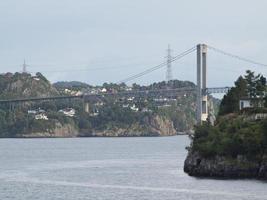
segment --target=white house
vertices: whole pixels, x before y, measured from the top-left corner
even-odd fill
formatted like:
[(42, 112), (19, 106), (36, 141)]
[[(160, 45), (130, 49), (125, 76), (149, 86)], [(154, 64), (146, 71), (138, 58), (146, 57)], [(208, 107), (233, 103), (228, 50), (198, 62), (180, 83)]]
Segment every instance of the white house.
[(64, 90), (65, 93), (71, 93), (71, 90), (66, 88)]
[(39, 81), (40, 79), (41, 78), (34, 76), (36, 77), (33, 77), (34, 80)]
[(36, 110), (28, 110), (28, 114), (35, 114), (33, 115), (37, 114), (37, 111)]
[(252, 99), (246, 98), (248, 99), (243, 98), (245, 99), (240, 99), (239, 104), (239, 109), (241, 110), (245, 108), (249, 108), (252, 107), (251, 100)]
[(134, 105), (129, 108), (135, 112), (138, 112), (140, 110), (138, 109), (140, 108), (136, 107), (135, 103)]
[(65, 116), (72, 117), (74, 116), (76, 112), (75, 109), (71, 108), (65, 108), (67, 109), (59, 110), (59, 112), (64, 114)]
[(96, 102), (94, 105), (97, 106), (103, 106), (105, 103), (101, 101)]
[(143, 112), (151, 112), (153, 111), (147, 108), (143, 108), (142, 111)]
[(42, 113), (46, 113), (44, 112), (46, 111), (40, 108), (39, 108), (35, 110), (30, 110), (26, 111), (29, 113), (27, 114), (33, 114), (34, 115)]
[(264, 100), (260, 98), (241, 98), (239, 101), (239, 109), (241, 110), (245, 108), (261, 107), (265, 106), (264, 105)]
[(107, 91), (107, 89), (106, 88), (102, 88), (101, 91), (102, 93), (106, 93)]
[(129, 104), (123, 104), (122, 107), (124, 108), (128, 108), (129, 106)]
[(126, 100), (128, 101), (132, 101), (136, 98), (134, 97), (130, 97)]
[(35, 115), (35, 119), (38, 120), (48, 120), (48, 118), (44, 113), (40, 113), (40, 114)]
[(83, 94), (83, 92), (81, 91), (71, 91), (71, 95), (78, 96), (84, 95)]
[(124, 90), (128, 91), (132, 91), (132, 87), (126, 87), (126, 89)]
[(169, 99), (165, 98), (157, 98), (153, 99), (155, 102), (165, 102)]

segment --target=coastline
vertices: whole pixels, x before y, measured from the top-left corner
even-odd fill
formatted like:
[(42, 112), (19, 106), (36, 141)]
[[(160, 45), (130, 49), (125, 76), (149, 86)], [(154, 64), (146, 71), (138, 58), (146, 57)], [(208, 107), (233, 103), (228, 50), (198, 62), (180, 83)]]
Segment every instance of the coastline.
[(181, 136), (185, 136), (189, 134), (185, 133), (184, 134), (166, 135), (144, 135), (136, 136), (138, 135), (118, 136), (96, 136), (98, 135), (86, 136), (81, 135), (73, 136), (68, 136), (64, 137), (50, 136), (51, 137), (47, 136), (46, 137), (44, 136), (26, 136), (28, 137), (23, 136), (17, 137), (19, 136), (13, 137), (0, 137), (0, 141), (2, 139), (48, 139), (59, 138), (57, 139), (63, 138), (61, 139), (68, 138), (132, 138), (151, 137), (157, 138), (158, 137), (168, 137)]
[(232, 158), (221, 156), (217, 156), (208, 158), (202, 157), (199, 153), (195, 152), (189, 152), (186, 159), (184, 163), (184, 172), (188, 174), (189, 176), (211, 178), (237, 179), (254, 179), (267, 180), (267, 155), (263, 155), (260, 160), (250, 159), (244, 156), (237, 156), (237, 158)]

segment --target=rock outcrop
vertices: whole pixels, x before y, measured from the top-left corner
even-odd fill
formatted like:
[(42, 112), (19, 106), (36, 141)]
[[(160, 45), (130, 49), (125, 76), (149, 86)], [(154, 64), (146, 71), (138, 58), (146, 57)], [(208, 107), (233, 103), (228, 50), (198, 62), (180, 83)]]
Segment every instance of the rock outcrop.
[(169, 136), (176, 135), (176, 131), (175, 129), (172, 121), (164, 117), (156, 115), (157, 116), (155, 116), (151, 118), (146, 118), (148, 119), (144, 122), (148, 125), (148, 129), (147, 131), (153, 135), (164, 136)]
[(29, 138), (60, 138), (73, 137), (77, 137), (79, 134), (78, 130), (74, 125), (70, 124), (66, 124), (62, 125), (61, 123), (57, 122), (54, 129), (47, 129), (46, 131), (38, 132), (33, 132), (25, 134), (19, 135), (18, 136), (18, 137)]
[(237, 156), (237, 158), (230, 158), (221, 156), (217, 156), (210, 158), (206, 158), (202, 157), (199, 153), (195, 152), (189, 152), (184, 164), (184, 171), (191, 176), (202, 177), (207, 177), (230, 178), (252, 178), (267, 179), (267, 156), (263, 156), (259, 161), (250, 160), (244, 156)]
[(5, 74), (1, 74), (0, 77), (1, 86), (0, 89), (1, 92), (0, 97), (4, 99), (7, 98), (16, 98), (37, 97), (59, 96), (59, 93), (56, 88), (52, 86), (52, 85), (42, 74), (38, 73), (34, 76), (30, 74), (24, 73), (17, 73), (13, 74), (11, 73), (7, 73)]
[(172, 121), (166, 118), (157, 115), (151, 118), (146, 118), (142, 124), (137, 123), (127, 127), (126, 128), (116, 127), (112, 129), (104, 130), (97, 130), (90, 132), (91, 133), (81, 131), (80, 136), (87, 137), (127, 137), (148, 136), (172, 136), (177, 134)]

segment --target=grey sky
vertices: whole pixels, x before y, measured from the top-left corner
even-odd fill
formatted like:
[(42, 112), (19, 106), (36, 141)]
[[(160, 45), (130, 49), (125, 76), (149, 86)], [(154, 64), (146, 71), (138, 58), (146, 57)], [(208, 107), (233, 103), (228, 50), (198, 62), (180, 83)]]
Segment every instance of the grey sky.
[[(29, 65), (28, 71), (42, 71), (51, 81), (64, 80), (78, 80), (93, 84), (100, 84), (104, 82), (115, 82), (131, 75), (158, 64), (163, 61), (168, 43), (170, 43), (175, 55), (199, 43), (206, 43), (211, 45), (239, 55), (247, 56), (259, 62), (267, 63), (267, 14), (266, 10), (267, 4), (266, 0), (184, 0), (71, 0), (0, 0), (0, 72), (15, 71), (20, 71), (24, 57)], [(249, 64), (241, 62), (209, 52), (209, 65), (208, 78), (209, 86), (218, 86), (231, 85), (238, 75), (248, 68), (267, 75), (267, 68), (261, 67), (254, 67)], [(173, 64), (173, 70), (174, 78), (195, 81), (195, 53), (184, 59)], [(148, 83), (165, 79), (165, 68), (136, 81), (140, 83)], [(82, 71), (78, 69), (89, 69)]]

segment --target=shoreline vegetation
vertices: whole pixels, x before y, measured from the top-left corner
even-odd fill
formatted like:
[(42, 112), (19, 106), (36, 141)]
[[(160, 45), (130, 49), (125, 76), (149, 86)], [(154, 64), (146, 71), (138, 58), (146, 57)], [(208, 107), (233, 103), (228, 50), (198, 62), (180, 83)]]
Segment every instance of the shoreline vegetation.
[[(246, 75), (237, 79), (235, 85), (223, 99), (220, 106), (219, 115), (214, 125), (210, 125), (209, 121), (195, 127), (195, 133), (191, 138), (191, 144), (188, 148), (188, 154), (184, 164), (184, 171), (190, 175), (198, 177), (231, 178), (254, 178), (267, 180), (267, 114), (266, 91), (266, 79), (261, 75), (255, 75), (252, 71), (247, 71)], [(250, 100), (249, 106), (245, 108), (240, 108), (239, 101), (245, 97)]]

